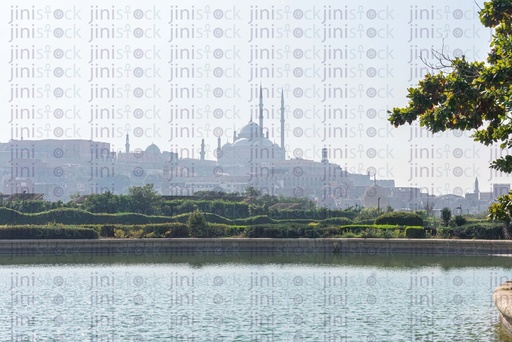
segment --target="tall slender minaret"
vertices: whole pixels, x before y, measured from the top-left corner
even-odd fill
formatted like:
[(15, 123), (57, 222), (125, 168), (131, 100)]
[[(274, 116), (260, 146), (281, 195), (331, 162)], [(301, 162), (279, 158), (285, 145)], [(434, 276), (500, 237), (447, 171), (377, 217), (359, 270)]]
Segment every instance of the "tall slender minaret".
[(222, 154), (221, 141), (221, 137), (219, 136), (217, 140), (217, 156), (216, 154), (217, 160), (218, 160), (222, 158)]
[(204, 139), (202, 139), (201, 144), (200, 156), (200, 160), (205, 160), (205, 146)]
[(281, 148), (284, 152), (285, 148), (284, 141), (285, 129), (284, 131), (285, 126), (284, 111), (285, 111), (284, 100), (284, 91), (282, 88), (281, 95), (281, 109), (280, 107), (281, 113), (281, 117), (280, 121), (281, 125)]
[(261, 84), (260, 82), (260, 86), (259, 105), (259, 121), (260, 131), (258, 135), (260, 138), (263, 137), (263, 105), (262, 88)]
[(479, 198), (479, 185), (478, 178), (475, 178), (474, 188), (474, 192), (477, 198), (478, 200)]
[(127, 153), (130, 153), (129, 135), (127, 133), (126, 135), (125, 151), (125, 153), (129, 154)]

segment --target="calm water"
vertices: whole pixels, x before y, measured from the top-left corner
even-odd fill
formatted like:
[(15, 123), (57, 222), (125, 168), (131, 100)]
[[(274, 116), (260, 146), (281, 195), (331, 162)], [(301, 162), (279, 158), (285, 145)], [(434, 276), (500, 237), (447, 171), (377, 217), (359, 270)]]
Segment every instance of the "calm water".
[(492, 302), (492, 290), (500, 283), (512, 278), (512, 258), (387, 257), (354, 257), (340, 256), (324, 259), (251, 258), (244, 261), (226, 258), (189, 257), (181, 259), (117, 257), (113, 258), (65, 259), (42, 259), (20, 258), (0, 261), (0, 341), (509, 341), (497, 322), (497, 311)]

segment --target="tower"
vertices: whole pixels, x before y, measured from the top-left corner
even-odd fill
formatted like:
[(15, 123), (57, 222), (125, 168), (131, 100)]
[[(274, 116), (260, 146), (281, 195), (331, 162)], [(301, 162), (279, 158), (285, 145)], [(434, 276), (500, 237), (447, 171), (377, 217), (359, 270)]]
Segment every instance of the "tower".
[(322, 149), (322, 158), (321, 162), (324, 164), (327, 164), (328, 162), (328, 151), (326, 147), (325, 147), (323, 148)]
[(284, 113), (285, 108), (284, 105), (284, 91), (282, 88), (281, 95), (281, 109), (280, 107), (281, 113), (281, 117), (280, 121), (281, 125), (281, 148), (284, 152), (285, 149), (284, 140), (284, 131), (285, 133), (284, 127), (285, 129), (284, 122), (285, 124)]
[(263, 102), (262, 91), (262, 87), (260, 83), (260, 87), (259, 104), (259, 121), (260, 131), (258, 135), (261, 138), (263, 135)]
[(205, 148), (204, 139), (202, 139), (201, 144), (200, 156), (200, 160), (205, 160)]
[(127, 153), (130, 153), (129, 135), (127, 133), (126, 135), (125, 151), (125, 153), (129, 154)]
[(217, 160), (221, 159), (222, 157), (221, 139), (220, 135), (217, 140), (217, 147), (216, 154)]
[(169, 175), (169, 168), (167, 162), (166, 162), (163, 169), (163, 173), (162, 186), (162, 190), (161, 188), (162, 195), (168, 195), (170, 194), (169, 183), (170, 178)]
[(474, 192), (477, 198), (478, 200), (479, 198), (479, 185), (478, 178), (475, 178), (474, 188)]

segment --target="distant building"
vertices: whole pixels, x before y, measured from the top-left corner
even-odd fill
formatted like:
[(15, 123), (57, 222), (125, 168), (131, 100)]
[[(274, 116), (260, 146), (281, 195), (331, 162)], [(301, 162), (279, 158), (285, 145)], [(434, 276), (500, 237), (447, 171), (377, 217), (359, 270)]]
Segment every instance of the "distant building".
[(492, 193), (492, 197), (495, 198), (499, 197), (500, 196), (508, 194), (510, 191), (510, 184), (493, 184), (492, 190), (493, 189)]
[[(151, 183), (164, 196), (190, 196), (199, 191), (208, 191), (232, 193), (243, 192), (249, 185), (264, 194), (311, 198), (321, 206), (332, 208), (364, 207), (385, 209), (388, 205), (397, 210), (427, 210), (431, 212), (443, 207), (462, 208), (465, 213), (482, 212), (496, 197), (510, 192), (510, 184), (493, 184), (491, 192), (481, 192), (476, 178), (473, 192), (462, 197), (453, 195), (437, 196), (423, 192), (419, 187), (395, 187), (395, 180), (372, 180), (370, 174), (353, 174), (334, 163), (330, 162), (327, 148), (323, 147), (320, 160), (309, 160), (301, 158), (287, 159), (284, 133), (280, 135), (279, 143), (270, 140), (264, 120), (263, 93), (260, 85), (257, 123), (250, 116), (247, 124), (235, 131), (231, 140), (224, 143), (218, 137), (214, 152), (215, 160), (206, 160), (205, 142), (202, 138), (197, 159), (192, 155), (179, 155), (177, 151), (162, 151), (157, 145), (152, 143), (144, 149), (131, 149), (130, 135), (126, 135), (124, 150), (114, 152), (109, 143), (78, 139), (62, 140), (51, 139), (39, 140), (12, 140), (7, 143), (0, 143), (0, 178), (3, 183), (3, 193), (14, 195), (24, 193), (44, 194), (45, 199), (68, 201), (71, 195), (84, 195), (109, 191), (118, 194), (127, 193), (129, 187)], [(285, 132), (285, 99), (281, 93), (280, 104), (280, 132)]]

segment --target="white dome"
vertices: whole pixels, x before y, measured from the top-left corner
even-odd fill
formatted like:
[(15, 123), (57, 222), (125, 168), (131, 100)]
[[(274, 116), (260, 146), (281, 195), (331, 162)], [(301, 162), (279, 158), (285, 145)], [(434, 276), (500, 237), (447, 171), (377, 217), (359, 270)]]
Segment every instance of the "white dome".
[(250, 140), (251, 140), (259, 136), (260, 132), (260, 126), (257, 124), (251, 121), (246, 125), (241, 128), (238, 132), (237, 136), (240, 138), (244, 138)]
[(148, 146), (145, 150), (145, 153), (151, 155), (160, 155), (161, 153), (161, 152), (157, 145), (156, 145), (152, 143), (152, 144)]
[(366, 189), (363, 199), (365, 207), (370, 208), (376, 208), (386, 206), (388, 202), (386, 191), (382, 188), (376, 184), (372, 184), (371, 186)]
[(252, 144), (248, 139), (244, 138), (240, 138), (231, 145), (234, 147), (252, 147)]
[(272, 142), (268, 139), (267, 138), (263, 138), (261, 141), (261, 143), (260, 145), (260, 140), (258, 139), (255, 141), (254, 146), (271, 147), (273, 146)]

